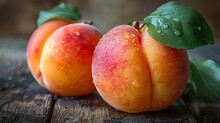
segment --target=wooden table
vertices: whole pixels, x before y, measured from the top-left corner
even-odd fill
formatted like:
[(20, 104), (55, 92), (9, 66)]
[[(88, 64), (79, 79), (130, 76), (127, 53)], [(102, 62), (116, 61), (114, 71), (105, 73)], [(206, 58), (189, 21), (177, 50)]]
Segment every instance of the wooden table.
[[(220, 122), (220, 103), (215, 103), (199, 101), (194, 98), (188, 98), (194, 96), (189, 96), (185, 99), (180, 98), (177, 102), (168, 108), (160, 111), (146, 112), (134, 114), (131, 114), (119, 111), (113, 108), (103, 101), (96, 91), (94, 94), (79, 98), (67, 97), (59, 97), (47, 91), (43, 88), (39, 86), (37, 82), (33, 78), (28, 69), (26, 61), (26, 47), (28, 39), (26, 38), (0, 38), (0, 123), (5, 122), (17, 122), (38, 123), (48, 122), (83, 123), (91, 122), (118, 123), (124, 122), (127, 123), (132, 123), (134, 122), (139, 123), (143, 122), (154, 123), (177, 123), (214, 122)], [(188, 51), (188, 52), (191, 57), (204, 58), (211, 58), (220, 64), (220, 42), (218, 42), (213, 46), (208, 46)]]

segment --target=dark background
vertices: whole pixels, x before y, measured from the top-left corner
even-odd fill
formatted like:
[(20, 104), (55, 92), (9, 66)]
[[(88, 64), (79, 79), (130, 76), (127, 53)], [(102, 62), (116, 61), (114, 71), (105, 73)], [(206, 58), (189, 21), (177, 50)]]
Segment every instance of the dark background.
[[(37, 28), (36, 22), (40, 10), (46, 10), (51, 8), (55, 6), (61, 2), (65, 2), (72, 3), (78, 7), (84, 19), (89, 19), (93, 20), (94, 24), (103, 34), (115, 26), (122, 24), (125, 24), (130, 21), (135, 20), (141, 20), (153, 11), (158, 7), (164, 3), (168, 2), (168, 0), (0, 0), (0, 37), (29, 37), (33, 31)], [(218, 38), (220, 37), (220, 0), (180, 0), (180, 1), (197, 9), (206, 20), (211, 27), (214, 32), (215, 37)]]

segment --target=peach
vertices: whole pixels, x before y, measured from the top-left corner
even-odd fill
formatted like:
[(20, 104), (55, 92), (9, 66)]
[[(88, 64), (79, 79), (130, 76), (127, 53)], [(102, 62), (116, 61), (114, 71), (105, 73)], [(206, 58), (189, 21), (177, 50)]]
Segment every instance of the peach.
[(119, 110), (127, 112), (134, 113), (146, 111), (159, 110), (163, 109), (169, 106), (177, 100), (180, 96), (183, 91), (188, 80), (189, 65), (187, 52), (185, 50), (177, 49), (165, 46), (159, 43), (149, 35), (144, 28), (140, 33), (134, 27), (126, 25), (122, 25), (114, 28), (102, 37), (100, 41), (95, 50), (92, 63), (92, 69), (93, 81), (97, 90), (103, 99), (112, 106)]
[[(35, 61), (37, 64), (38, 73), (36, 77), (43, 87), (56, 94), (62, 96), (82, 96), (91, 93), (95, 90), (94, 83), (93, 85), (92, 80), (91, 67), (92, 57), (95, 47), (102, 36), (96, 28), (90, 25), (81, 23), (73, 23), (75, 24), (70, 24), (60, 27), (49, 36), (45, 43), (42, 43), (42, 46), (38, 46), (42, 48), (41, 52), (39, 51), (34, 52), (31, 54), (39, 57), (39, 62), (34, 59), (31, 59), (30, 64)], [(29, 42), (28, 49), (33, 45), (41, 45), (37, 42)], [(37, 35), (40, 36), (42, 35)]]
[(36, 79), (39, 84), (44, 87), (45, 84), (44, 84), (41, 73), (40, 68), (40, 59), (42, 50), (45, 43), (48, 38), (54, 31), (63, 26), (69, 24), (73, 22), (63, 19), (55, 19), (47, 22), (41, 26), (36, 29), (31, 36), (28, 43), (27, 50), (27, 61), (30, 71), (35, 79)]

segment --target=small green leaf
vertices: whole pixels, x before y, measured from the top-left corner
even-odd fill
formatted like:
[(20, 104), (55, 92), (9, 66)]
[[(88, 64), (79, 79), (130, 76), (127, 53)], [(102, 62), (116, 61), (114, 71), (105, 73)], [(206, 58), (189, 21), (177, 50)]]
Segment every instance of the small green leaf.
[(171, 47), (179, 49), (190, 49), (198, 47), (209, 44), (214, 44), (214, 38), (213, 33), (211, 29), (204, 19), (196, 10), (191, 7), (179, 2), (169, 2), (165, 4), (159, 7), (159, 8), (144, 19), (144, 23), (146, 24), (148, 30), (147, 31), (152, 37), (162, 44)]
[(55, 7), (50, 10), (46, 11), (41, 11), (38, 18), (37, 22), (38, 26), (42, 25), (43, 24), (49, 20), (56, 18), (62, 18), (74, 21), (77, 21), (81, 19), (81, 15), (79, 11), (76, 7), (71, 4), (62, 3), (60, 4), (59, 5)]
[(198, 98), (198, 99), (215, 101), (220, 100), (220, 67), (212, 60), (201, 61), (190, 59), (190, 78), (192, 81), (194, 89)]

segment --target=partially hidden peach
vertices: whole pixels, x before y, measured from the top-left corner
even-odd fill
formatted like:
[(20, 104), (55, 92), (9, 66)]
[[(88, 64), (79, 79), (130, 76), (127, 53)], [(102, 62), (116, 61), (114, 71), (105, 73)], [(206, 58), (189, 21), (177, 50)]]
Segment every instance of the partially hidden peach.
[[(32, 62), (36, 62), (38, 66), (36, 66), (37, 70), (36, 69), (37, 74), (32, 72), (42, 86), (54, 93), (61, 96), (82, 96), (94, 92), (95, 88), (92, 82), (91, 67), (92, 56), (94, 51), (95, 47), (102, 36), (96, 28), (90, 25), (81, 23), (76, 23), (72, 24), (69, 24), (61, 27), (54, 31), (41, 46), (42, 50), (35, 52), (31, 54), (39, 57), (38, 61), (33, 60), (28, 62), (32, 65)], [(30, 42), (28, 46), (28, 50), (33, 45), (40, 45), (40, 43), (34, 42)], [(29, 50), (26, 51), (29, 52)], [(40, 36), (42, 35), (37, 35)]]
[(92, 64), (92, 69), (93, 81), (97, 90), (103, 99), (112, 106), (122, 111), (134, 113), (146, 111), (159, 110), (163, 109), (169, 106), (177, 100), (180, 96), (183, 91), (188, 80), (189, 65), (187, 52), (185, 50), (177, 49), (165, 46), (159, 43), (149, 35), (145, 29), (144, 29), (139, 33), (134, 27), (126, 25), (122, 25), (114, 28), (104, 35), (97, 46), (94, 53)]

